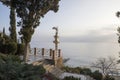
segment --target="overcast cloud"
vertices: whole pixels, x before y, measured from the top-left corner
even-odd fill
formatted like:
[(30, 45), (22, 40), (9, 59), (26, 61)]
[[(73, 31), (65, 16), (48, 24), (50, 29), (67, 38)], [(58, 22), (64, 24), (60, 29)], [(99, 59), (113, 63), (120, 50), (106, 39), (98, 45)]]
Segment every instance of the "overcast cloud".
[[(100, 29), (94, 30), (90, 30), (86, 32), (86, 34), (81, 35), (77, 36), (79, 35), (75, 36), (62, 36), (61, 34), (60, 38), (60, 42), (105, 42), (106, 43), (117, 42), (117, 38), (118, 38), (116, 34), (117, 32), (117, 28), (112, 26), (111, 24), (111, 26), (102, 28)], [(42, 35), (44, 34), (39, 35), (37, 34), (33, 36), (32, 43), (35, 42), (42, 42), (40, 43), (45, 42), (52, 42), (54, 40), (53, 35), (54, 34), (52, 34), (48, 36), (49, 35)]]

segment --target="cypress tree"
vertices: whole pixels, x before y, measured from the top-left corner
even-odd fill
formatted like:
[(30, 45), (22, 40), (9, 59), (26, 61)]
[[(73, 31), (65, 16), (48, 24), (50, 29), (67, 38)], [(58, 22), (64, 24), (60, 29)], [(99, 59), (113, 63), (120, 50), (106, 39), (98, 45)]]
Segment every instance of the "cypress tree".
[(13, 4), (13, 0), (11, 0), (10, 9), (10, 26), (9, 30), (10, 32), (10, 36), (13, 41), (17, 43), (17, 39), (16, 28), (16, 22), (15, 11), (15, 7), (14, 9), (12, 2)]
[(3, 35), (7, 34), (5, 32), (5, 26), (3, 29)]

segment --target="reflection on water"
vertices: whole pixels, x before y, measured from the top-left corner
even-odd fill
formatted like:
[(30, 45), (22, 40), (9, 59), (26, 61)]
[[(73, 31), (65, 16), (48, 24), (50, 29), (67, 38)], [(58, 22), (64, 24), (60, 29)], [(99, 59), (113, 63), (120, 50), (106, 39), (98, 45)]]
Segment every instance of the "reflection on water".
[[(70, 58), (70, 59), (67, 63), (67, 65), (76, 66), (84, 65), (88, 65), (95, 61), (97, 58), (101, 57), (105, 57), (112, 56), (118, 58), (119, 54), (118, 55), (119, 50), (119, 46), (118, 43), (60, 43), (60, 45), (59, 45), (62, 50), (63, 56), (65, 58)], [(43, 47), (48, 49), (50, 48), (54, 48), (54, 44), (52, 43), (41, 43), (37, 44), (39, 43), (34, 44), (36, 43), (32, 44), (32, 47), (36, 47), (43, 48)]]

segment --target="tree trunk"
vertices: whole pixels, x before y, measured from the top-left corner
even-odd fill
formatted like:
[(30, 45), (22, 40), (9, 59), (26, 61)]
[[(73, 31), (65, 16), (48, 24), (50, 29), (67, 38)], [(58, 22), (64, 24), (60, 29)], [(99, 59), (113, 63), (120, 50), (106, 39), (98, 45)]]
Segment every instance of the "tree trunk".
[(24, 56), (24, 62), (27, 62), (29, 58), (30, 49), (29, 48), (29, 42), (27, 43), (25, 43)]

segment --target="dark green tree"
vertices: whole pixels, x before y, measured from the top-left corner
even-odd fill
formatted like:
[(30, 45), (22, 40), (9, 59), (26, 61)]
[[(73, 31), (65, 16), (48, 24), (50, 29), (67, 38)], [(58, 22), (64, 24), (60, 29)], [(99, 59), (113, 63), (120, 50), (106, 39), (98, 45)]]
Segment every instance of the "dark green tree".
[(118, 30), (117, 36), (118, 34), (118, 43), (120, 43), (120, 27), (118, 27), (117, 32)]
[(14, 7), (15, 0), (1, 0), (0, 2), (1, 2), (5, 5), (10, 7), (10, 28), (9, 26), (10, 35), (11, 39), (15, 42), (17, 42), (17, 38), (16, 29), (16, 20), (15, 9), (15, 5)]
[(119, 19), (120, 16), (120, 14), (119, 10), (116, 14), (116, 15)]
[(51, 10), (55, 12), (59, 11), (58, 10), (59, 5), (58, 7), (59, 0), (16, 0), (15, 4), (17, 15), (17, 16), (21, 18), (22, 19), (18, 22), (18, 26), (22, 27), (21, 28), (20, 32), (19, 32), (23, 39), (25, 44), (24, 59), (26, 61), (27, 61), (29, 53), (29, 44), (30, 42), (35, 29), (40, 23), (39, 19), (40, 20), (43, 16), (44, 17), (45, 14)]
[(7, 34), (5, 32), (5, 26), (3, 29), (3, 35)]
[(13, 4), (13, 0), (11, 0), (10, 7), (10, 26), (9, 30), (10, 32), (10, 36), (13, 41), (17, 43), (17, 39), (16, 28), (16, 20), (15, 9)]
[[(15, 54), (17, 50), (17, 41), (16, 28), (16, 20), (15, 16), (16, 18), (15, 13), (15, 8), (13, 4), (14, 2), (14, 0), (1, 0), (1, 2), (5, 5), (10, 7), (10, 25), (9, 29), (10, 33), (9, 39), (6, 39), (4, 38), (6, 34), (5, 33), (5, 28), (3, 28), (3, 33), (4, 37), (3, 35), (4, 40), (6, 43), (5, 42), (2, 46), (3, 49), (2, 50), (3, 53), (10, 54)], [(6, 40), (10, 40), (8, 41), (6, 42)]]
[[(118, 27), (117, 32), (118, 30), (117, 36), (118, 34), (118, 43), (120, 43), (120, 27)], [(120, 18), (120, 13), (119, 10), (116, 14), (117, 17)]]
[[(118, 34), (117, 32), (118, 40), (119, 45), (120, 43), (120, 27), (118, 27), (117, 30)], [(120, 13), (119, 10), (116, 14), (117, 17), (120, 18)], [(120, 59), (119, 58), (118, 63), (120, 63)], [(120, 51), (119, 54), (120, 55)], [(119, 57), (120, 57), (120, 56), (119, 56)]]
[[(117, 32), (118, 30), (117, 36), (118, 34), (118, 43), (120, 43), (120, 27), (118, 27)], [(119, 10), (116, 14), (117, 17), (120, 18), (120, 13)]]
[[(29, 44), (30, 42), (35, 29), (40, 23), (39, 19), (40, 20), (43, 16), (44, 17), (45, 14), (51, 10), (55, 12), (59, 11), (58, 10), (59, 5), (58, 4), (60, 0), (13, 0), (12, 5), (14, 5), (15, 9), (16, 9), (17, 15), (17, 16), (22, 19), (18, 22), (18, 26), (22, 27), (21, 28), (20, 32), (19, 33), (21, 36), (22, 34), (22, 39), (23, 39), (25, 44), (24, 57), (25, 62), (27, 61), (29, 53)], [(9, 5), (11, 2), (11, 0), (2, 0), (0, 1), (6, 5)]]
[(96, 80), (102, 80), (103, 78), (102, 73), (101, 73), (97, 70), (95, 71), (91, 74), (91, 78), (92, 77)]

